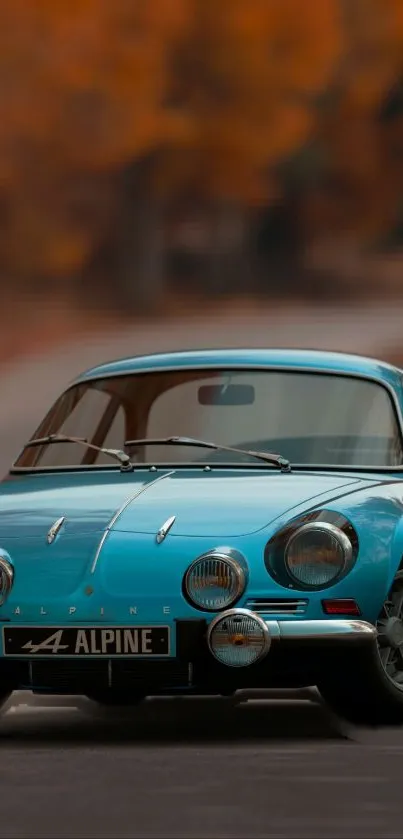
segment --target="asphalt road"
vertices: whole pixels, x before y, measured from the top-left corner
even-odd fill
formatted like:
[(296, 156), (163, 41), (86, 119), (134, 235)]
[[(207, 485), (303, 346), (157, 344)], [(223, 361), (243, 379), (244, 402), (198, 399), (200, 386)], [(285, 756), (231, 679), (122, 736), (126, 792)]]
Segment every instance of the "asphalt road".
[(205, 839), (283, 837), (289, 839), (362, 839), (396, 839), (403, 836), (402, 775), (403, 731), (345, 732), (318, 706), (309, 702), (249, 702), (233, 707), (227, 700), (151, 700), (129, 720), (102, 721), (71, 708), (18, 708), (7, 713), (0, 723), (0, 836), (9, 839), (68, 839), (72, 837), (94, 839), (163, 839)]

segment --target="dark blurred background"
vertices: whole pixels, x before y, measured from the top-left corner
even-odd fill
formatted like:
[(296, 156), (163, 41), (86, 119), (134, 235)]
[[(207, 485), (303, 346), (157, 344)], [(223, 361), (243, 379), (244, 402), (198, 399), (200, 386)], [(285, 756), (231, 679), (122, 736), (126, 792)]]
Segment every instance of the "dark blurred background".
[(282, 345), (323, 347), (377, 354), (403, 364), (401, 309), (403, 253), (403, 0), (116, 0), (0, 0), (0, 272), (3, 314), (0, 335), (0, 431), (25, 435), (71, 376), (90, 363), (121, 354), (200, 345)]

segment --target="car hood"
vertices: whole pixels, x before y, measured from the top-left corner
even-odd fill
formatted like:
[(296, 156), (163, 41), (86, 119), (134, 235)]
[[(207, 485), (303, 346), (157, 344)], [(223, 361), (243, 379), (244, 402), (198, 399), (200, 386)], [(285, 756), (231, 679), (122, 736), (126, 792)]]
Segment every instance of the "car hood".
[(118, 531), (147, 534), (155, 534), (170, 517), (176, 517), (169, 535), (195, 537), (230, 538), (249, 534), (264, 528), (285, 514), (295, 515), (345, 494), (380, 482), (347, 474), (289, 473), (245, 469), (205, 471), (169, 469), (158, 473), (144, 471), (127, 474), (107, 473), (90, 474), (86, 473), (22, 475), (3, 483), (0, 488), (0, 545), (6, 538), (39, 537), (45, 539), (51, 525), (60, 517), (66, 517), (61, 534), (67, 536), (96, 534), (110, 527)]

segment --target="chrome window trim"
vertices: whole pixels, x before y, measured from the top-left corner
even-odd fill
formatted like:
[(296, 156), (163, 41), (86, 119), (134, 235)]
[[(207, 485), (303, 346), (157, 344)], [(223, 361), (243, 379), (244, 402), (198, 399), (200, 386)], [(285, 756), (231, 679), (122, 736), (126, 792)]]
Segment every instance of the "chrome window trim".
[[(158, 469), (199, 469), (212, 472), (217, 469), (238, 470), (244, 471), (250, 469), (264, 471), (268, 470), (281, 474), (274, 464), (255, 461), (251, 459), (249, 463), (231, 462), (208, 464), (204, 462), (190, 461), (183, 462), (143, 463), (136, 464), (134, 472)], [(330, 464), (319, 463), (321, 464), (291, 463), (292, 471), (303, 471), (308, 473), (317, 471), (328, 472), (361, 472), (376, 475), (393, 474), (403, 472), (403, 466), (385, 466), (381, 467), (372, 465)], [(65, 472), (83, 472), (92, 473), (96, 471), (103, 472), (113, 472), (121, 474), (121, 470), (118, 464), (98, 465), (90, 465), (31, 467), (10, 467), (9, 474), (41, 474)]]
[[(357, 379), (374, 383), (386, 390), (391, 398), (400, 435), (400, 441), (403, 452), (403, 416), (401, 406), (395, 390), (389, 382), (374, 375), (355, 371), (347, 371), (337, 368), (330, 369), (318, 367), (284, 365), (280, 364), (251, 363), (220, 363), (208, 362), (194, 365), (177, 365), (120, 371), (101, 375), (88, 376), (82, 379), (77, 378), (59, 395), (51, 407), (55, 405), (58, 400), (77, 386), (112, 378), (142, 375), (151, 373), (156, 374), (177, 372), (194, 371), (226, 370), (280, 372), (289, 373), (301, 373), (315, 375), (325, 375)], [(364, 466), (352, 466), (348, 464), (329, 465), (325, 464), (292, 464), (292, 468), (319, 469), (330, 469), (338, 471), (347, 469), (358, 470), (367, 470), (377, 473), (403, 471), (403, 463), (399, 466), (386, 466), (379, 468), (372, 465)], [(35, 473), (42, 471), (82, 470), (83, 468), (89, 471), (105, 467), (96, 465), (57, 467), (19, 467), (12, 465), (10, 471), (16, 473), (21, 471)], [(16, 459), (20, 458), (23, 448)], [(162, 464), (168, 468), (171, 464)]]

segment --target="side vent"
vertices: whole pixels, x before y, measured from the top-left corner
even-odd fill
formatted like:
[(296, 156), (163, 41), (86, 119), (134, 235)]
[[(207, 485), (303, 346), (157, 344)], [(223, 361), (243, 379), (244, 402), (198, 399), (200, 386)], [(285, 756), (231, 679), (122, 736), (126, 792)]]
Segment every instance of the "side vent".
[(272, 614), (281, 615), (285, 614), (294, 615), (304, 614), (308, 605), (308, 599), (286, 599), (282, 598), (278, 599), (268, 598), (255, 598), (247, 601), (244, 607), (259, 614)]

